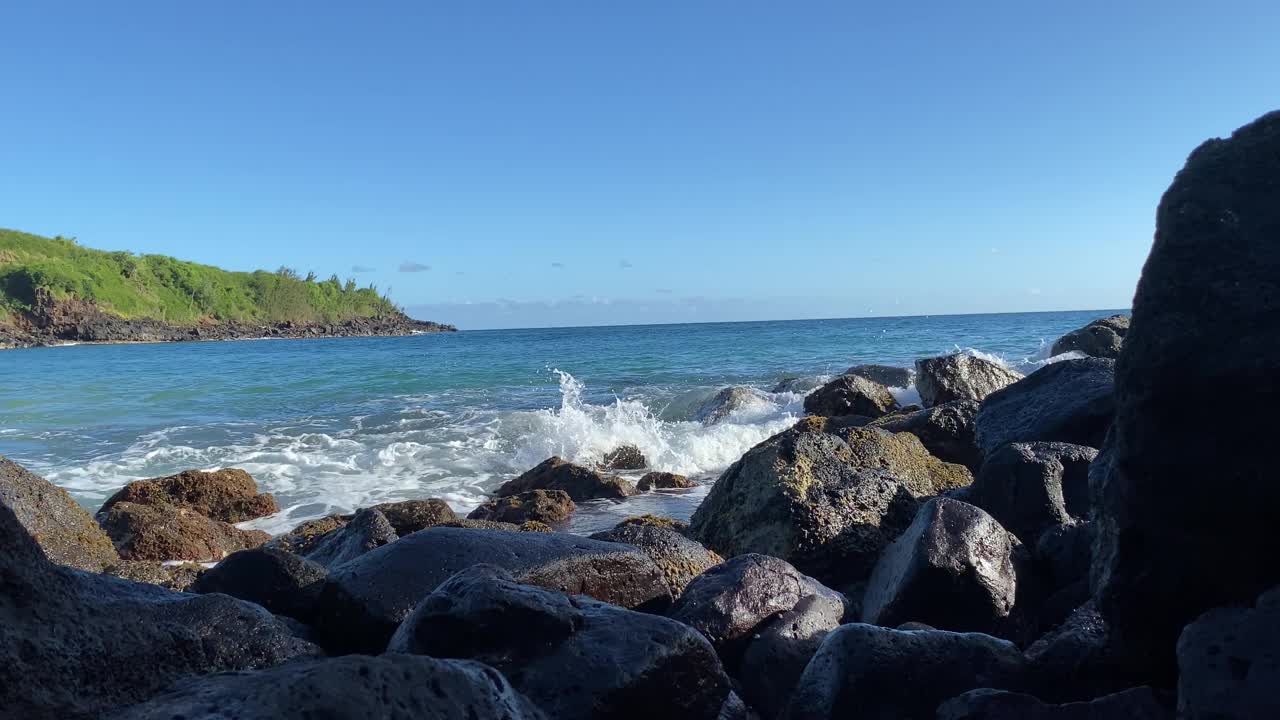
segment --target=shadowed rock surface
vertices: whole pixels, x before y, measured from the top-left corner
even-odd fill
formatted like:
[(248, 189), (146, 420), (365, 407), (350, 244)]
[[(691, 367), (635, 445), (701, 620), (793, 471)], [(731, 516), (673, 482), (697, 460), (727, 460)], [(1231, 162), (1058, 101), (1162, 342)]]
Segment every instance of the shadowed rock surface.
[(904, 388), (909, 386), (913, 383), (915, 374), (912, 369), (900, 367), (875, 364), (863, 364), (849, 367), (844, 374), (859, 376), (884, 386)]
[(733, 558), (709, 570), (693, 580), (669, 611), (668, 616), (696, 629), (709, 639), (727, 667), (735, 669), (753, 633), (760, 624), (776, 615), (793, 609), (805, 598), (813, 596), (824, 612), (843, 617), (847, 612), (847, 602), (841, 594), (826, 587), (816, 580), (803, 574), (786, 562), (770, 556), (750, 554)]
[(21, 466), (0, 455), (0, 503), (10, 508), (19, 522), (34, 539), (48, 558), (56, 563), (92, 572), (98, 572), (120, 560), (112, 542), (89, 514), (75, 502), (67, 492)]
[(552, 457), (518, 477), (505, 483), (494, 493), (496, 497), (516, 495), (533, 490), (560, 490), (565, 492), (576, 502), (599, 498), (620, 499), (636, 494), (636, 488), (627, 480), (580, 466), (557, 457)]
[(638, 547), (650, 557), (663, 573), (673, 598), (680, 597), (690, 581), (710, 568), (723, 562), (723, 558), (673, 529), (632, 523), (623, 523), (608, 531), (593, 534), (590, 539), (627, 544)]
[(307, 622), (311, 620), (323, 581), (327, 575), (326, 567), (282, 550), (259, 548), (233, 553), (216, 566), (202, 573), (190, 588), (191, 592), (201, 594), (222, 593), (260, 605), (275, 614), (284, 615)]
[(189, 682), (158, 698), (122, 713), (117, 720), (277, 720), (281, 718), (377, 718), (381, 720), (455, 720), (461, 718), (520, 720), (544, 720), (544, 715), (493, 669), (479, 663), (405, 655), (388, 655), (380, 657), (355, 656), (310, 661), (264, 671), (219, 674)]
[(506, 570), (480, 564), (451, 577), (418, 605), (397, 631), (390, 644), (390, 652), (409, 652), (447, 658), (467, 658), (482, 661), (500, 670), (518, 690), (542, 707), (551, 717), (575, 720), (598, 718), (716, 718), (729, 690), (729, 682), (710, 644), (693, 629), (663, 617), (630, 611), (580, 596), (570, 596), (518, 583)]
[(756, 446), (722, 474), (691, 519), (691, 534), (708, 547), (726, 557), (756, 552), (781, 558), (838, 589), (865, 580), (883, 547), (908, 525), (916, 510), (917, 498), (968, 485), (973, 478), (965, 467), (941, 462), (926, 451), (917, 438), (907, 433), (891, 434), (881, 430), (840, 427), (833, 419), (809, 418)]
[(944, 701), (978, 688), (1019, 689), (1026, 671), (1022, 655), (1012, 643), (981, 634), (939, 631), (902, 631), (863, 624), (847, 624), (829, 633), (798, 682), (785, 718), (792, 720), (842, 720), (849, 717), (912, 720), (933, 720), (936, 707)]
[(943, 703), (937, 710), (937, 720), (1173, 720), (1174, 713), (1170, 696), (1149, 687), (1138, 687), (1089, 701), (1056, 705), (1045, 703), (1030, 695), (990, 689), (975, 690)]
[(279, 511), (273, 495), (259, 493), (256, 483), (248, 473), (240, 469), (228, 468), (211, 472), (192, 470), (166, 477), (135, 481), (128, 484), (105, 502), (98, 512), (100, 516), (105, 515), (115, 504), (123, 502), (144, 505), (168, 505), (189, 510), (212, 519), (232, 524), (256, 519)]
[(747, 647), (738, 672), (744, 699), (764, 717), (775, 718), (786, 709), (795, 685), (825, 637), (843, 622), (842, 607), (827, 601), (821, 596), (810, 595), (801, 600), (791, 609), (757, 627)]
[(989, 360), (965, 354), (952, 354), (933, 358), (917, 360), (915, 383), (925, 407), (932, 407), (958, 400), (968, 400), (981, 401), (991, 394), (1021, 379), (1021, 374)]
[(293, 636), (266, 609), (222, 595), (198, 596), (172, 592), (154, 586), (63, 568), (49, 562), (7, 506), (0, 509), (0, 634), (0, 706), (6, 716), (28, 720), (76, 720), (100, 717), (118, 708), (149, 699), (183, 677), (219, 671), (266, 667), (318, 654), (318, 648)]
[(982, 462), (982, 454), (976, 445), (975, 434), (975, 421), (979, 408), (979, 402), (972, 400), (959, 400), (908, 413), (891, 414), (868, 423), (868, 428), (879, 428), (893, 433), (908, 432), (916, 436), (930, 453), (943, 461), (963, 465), (976, 473)]
[(126, 502), (117, 502), (99, 516), (101, 527), (112, 540), (121, 558), (125, 560), (150, 560), (159, 561), (182, 560), (201, 562), (216, 561), (235, 551), (259, 546), (271, 539), (269, 534), (256, 530), (241, 530), (225, 522), (211, 519), (194, 511), (165, 504), (143, 505)]
[[(1035, 543), (1043, 532), (1053, 527), (1070, 523), (1089, 515), (1088, 476), (1090, 463), (1097, 457), (1097, 451), (1088, 447), (1063, 443), (1036, 442), (1007, 445), (992, 454), (984, 464), (969, 492), (967, 500), (991, 514), (1005, 527), (1027, 543)], [(1068, 496), (1072, 499), (1072, 507), (1068, 507)]]
[(532, 490), (515, 495), (497, 498), (486, 502), (468, 515), (468, 519), (477, 520), (489, 520), (517, 524), (529, 521), (534, 521), (555, 525), (565, 522), (577, 508), (567, 492), (556, 490)]
[(350, 652), (378, 653), (414, 606), (452, 575), (476, 564), (491, 564), (511, 572), (518, 581), (566, 593), (585, 595), (626, 608), (664, 609), (670, 604), (670, 592), (662, 572), (644, 552), (632, 546), (591, 540), (566, 534), (439, 527), (420, 531), (331, 570), (321, 595), (317, 624), (332, 649)]
[[(1209, 140), (1194, 151), (1162, 199), (1157, 213), (1155, 239), (1134, 298), (1132, 323), (1116, 366), (1117, 413), (1111, 443), (1113, 456), (1097, 488), (1098, 541), (1094, 569), (1095, 597), (1121, 643), (1136, 655), (1158, 661), (1165, 681), (1174, 673), (1174, 646), (1183, 626), (1211, 607), (1247, 604), (1280, 580), (1280, 553), (1274, 552), (1276, 527), (1280, 527), (1280, 486), (1275, 477), (1275, 434), (1270, 409), (1280, 402), (1280, 288), (1280, 113), (1271, 113), (1234, 132), (1229, 140)], [(1226, 431), (1205, 429), (1202, 412), (1232, 398), (1248, 398)]]
[(1280, 587), (1259, 597), (1256, 608), (1221, 608), (1209, 611), (1186, 627), (1177, 643), (1179, 716), (1188, 720), (1219, 720), (1223, 718), (1280, 718), (1280, 630)]
[(1115, 415), (1114, 380), (1115, 361), (1096, 358), (1087, 358), (1057, 362), (1046, 366), (1023, 379), (989, 396), (983, 403), (976, 419), (975, 434), (977, 446), (988, 455), (1008, 443), (1022, 442), (1055, 441), (1099, 448)]
[(859, 375), (843, 375), (820, 387), (805, 398), (804, 405), (805, 412), (812, 415), (827, 417), (854, 415), (877, 418), (898, 409), (898, 402), (885, 386)]

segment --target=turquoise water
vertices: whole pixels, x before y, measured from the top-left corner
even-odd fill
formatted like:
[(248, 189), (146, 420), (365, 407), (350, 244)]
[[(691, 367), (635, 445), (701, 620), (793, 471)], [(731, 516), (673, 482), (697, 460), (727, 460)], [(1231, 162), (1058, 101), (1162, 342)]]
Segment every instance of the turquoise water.
[[(466, 512), (497, 485), (553, 454), (589, 463), (622, 442), (640, 446), (654, 467), (710, 480), (753, 445), (801, 416), (802, 395), (770, 392), (783, 377), (805, 377), (811, 385), (856, 363), (871, 362), (910, 366), (915, 359), (960, 350), (989, 354), (1027, 373), (1047, 361), (1047, 347), (1061, 334), (1114, 311), (1075, 312), (463, 332), (411, 337), (43, 348), (0, 352), (0, 451), (66, 488), (91, 509), (126, 482), (192, 468), (243, 467), (286, 509), (253, 525), (280, 532), (302, 520), (387, 500), (437, 496)], [(589, 507), (574, 527), (584, 531), (642, 511), (689, 515), (706, 490), (693, 490)], [(700, 404), (729, 384), (757, 388), (754, 402), (709, 427), (692, 419)], [(906, 388), (894, 391), (909, 402), (915, 391)]]

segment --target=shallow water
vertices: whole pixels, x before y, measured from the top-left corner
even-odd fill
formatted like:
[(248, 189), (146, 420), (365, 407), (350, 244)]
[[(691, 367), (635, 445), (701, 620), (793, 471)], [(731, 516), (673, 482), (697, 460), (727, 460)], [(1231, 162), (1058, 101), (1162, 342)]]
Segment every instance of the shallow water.
[[(654, 469), (678, 472), (709, 481), (753, 445), (786, 427), (802, 414), (802, 395), (768, 392), (784, 377), (806, 377), (816, 381), (868, 361), (909, 367), (915, 359), (957, 350), (983, 353), (1028, 373), (1048, 361), (1047, 345), (1069, 330), (1116, 310), (1074, 312), (462, 332), (408, 337), (46, 348), (0, 352), (0, 452), (43, 474), (92, 509), (126, 482), (192, 468), (242, 467), (281, 502), (282, 513), (250, 524), (277, 533), (303, 520), (384, 501), (432, 496), (443, 498), (462, 513), (476, 507), (494, 487), (553, 454), (590, 463), (623, 442), (641, 447)], [(620, 504), (590, 503), (578, 514), (571, 529), (582, 533), (605, 527), (628, 515), (651, 512), (688, 518), (707, 489), (649, 494)], [(729, 384), (758, 388), (755, 402), (710, 427), (692, 419), (701, 403)], [(914, 390), (895, 390), (907, 402)]]

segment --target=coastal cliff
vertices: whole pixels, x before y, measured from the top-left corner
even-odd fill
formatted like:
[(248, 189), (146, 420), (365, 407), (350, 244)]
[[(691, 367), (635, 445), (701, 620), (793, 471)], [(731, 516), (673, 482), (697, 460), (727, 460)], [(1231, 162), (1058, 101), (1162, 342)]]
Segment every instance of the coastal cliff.
[(406, 335), (454, 331), (454, 326), (412, 319), (373, 287), (357, 287), (353, 280), (341, 281), (335, 275), (324, 281), (284, 268), (275, 271), (233, 272), (163, 256), (101, 251), (83, 247), (71, 239), (42, 237), (10, 230), (0, 230), (0, 349), (87, 342), (104, 343)]

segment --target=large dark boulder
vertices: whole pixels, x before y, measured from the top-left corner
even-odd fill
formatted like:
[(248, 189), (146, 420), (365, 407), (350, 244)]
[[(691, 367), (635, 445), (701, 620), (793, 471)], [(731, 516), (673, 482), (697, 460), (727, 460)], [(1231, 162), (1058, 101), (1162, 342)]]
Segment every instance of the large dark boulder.
[(1092, 321), (1085, 326), (1065, 335), (1054, 343), (1051, 349), (1051, 355), (1059, 355), (1070, 352), (1079, 352), (1091, 357), (1114, 359), (1118, 357), (1125, 336), (1129, 328), (1130, 322), (1128, 316), (1116, 315)]
[(519, 583), (505, 569), (481, 564), (454, 575), (423, 600), (405, 620), (390, 642), (389, 651), (478, 660), (495, 667), (552, 717), (573, 720), (616, 718), (715, 718), (729, 691), (729, 682), (711, 645), (692, 628), (662, 617), (631, 611), (579, 596), (574, 597)]
[(910, 720), (932, 720), (939, 703), (968, 691), (981, 688), (1020, 690), (1026, 668), (1022, 655), (1012, 643), (977, 633), (956, 633), (937, 630), (900, 631), (864, 624), (843, 625), (828, 635), (798, 681), (785, 719), (794, 720), (834, 720), (852, 717)]
[[(404, 536), (423, 529), (447, 524), (459, 520), (447, 502), (437, 498), (400, 501), (377, 504), (369, 508), (382, 514), (394, 531), (397, 536)], [(349, 522), (354, 516), (345, 516), (344, 519)]]
[(103, 569), (102, 574), (135, 582), (155, 585), (166, 589), (186, 592), (206, 569), (201, 563), (185, 562), (176, 564), (159, 561), (145, 561), (121, 560)]
[(259, 493), (256, 483), (248, 473), (239, 469), (229, 468), (215, 471), (189, 470), (173, 476), (131, 482), (108, 499), (99, 510), (99, 515), (105, 515), (115, 504), (123, 502), (144, 505), (168, 505), (189, 510), (212, 519), (228, 523), (237, 523), (259, 518), (279, 511), (273, 495)]
[(565, 534), (439, 527), (418, 532), (331, 569), (321, 594), (317, 622), (327, 644), (337, 651), (376, 653), (383, 651), (393, 632), (418, 603), (452, 575), (476, 564), (491, 564), (508, 570), (520, 582), (566, 593), (585, 595), (623, 607), (660, 610), (670, 605), (670, 592), (661, 571), (646, 554), (634, 546), (602, 542)]
[(937, 720), (1173, 720), (1174, 714), (1170, 694), (1145, 686), (1130, 689), (1085, 702), (1077, 702), (1055, 705), (1046, 703), (1031, 695), (991, 689), (974, 690), (944, 703), (937, 710)]
[(518, 720), (542, 720), (543, 714), (493, 669), (479, 663), (406, 655), (388, 655), (380, 657), (355, 656), (309, 661), (263, 671), (214, 675), (185, 683), (166, 694), (122, 713), (117, 720), (278, 720), (284, 718), (377, 718), (381, 720), (456, 720), (462, 718)]
[(920, 498), (970, 484), (972, 476), (965, 467), (942, 462), (928, 453), (913, 434), (843, 427), (829, 433), (834, 421), (811, 417), (760, 444), (724, 472), (691, 518), (691, 532), (699, 541), (726, 558), (752, 552), (779, 557), (840, 590), (864, 580), (884, 546), (909, 524)]
[(635, 494), (637, 489), (629, 481), (569, 462), (557, 457), (552, 457), (518, 477), (505, 483), (494, 493), (495, 497), (505, 497), (539, 489), (564, 491), (576, 502), (599, 498), (622, 499)]
[(710, 568), (723, 562), (723, 558), (674, 529), (631, 523), (623, 523), (610, 530), (590, 535), (591, 539), (630, 545), (637, 547), (647, 554), (663, 573), (673, 598), (679, 597), (684, 591), (689, 582)]
[(644, 474), (638, 483), (638, 490), (642, 492), (665, 489), (688, 489), (698, 487), (696, 483), (684, 475), (668, 472), (655, 471)]
[[(1275, 478), (1275, 431), (1271, 409), (1280, 403), (1280, 235), (1280, 113), (1271, 113), (1235, 132), (1229, 140), (1210, 140), (1194, 151), (1162, 199), (1157, 214), (1155, 240), (1136, 292), (1130, 329), (1116, 367), (1117, 410), (1109, 471), (1102, 474), (1096, 510), (1099, 528), (1094, 582), (1099, 609), (1110, 621), (1119, 641), (1136, 655), (1157, 662), (1166, 680), (1173, 676), (1175, 642), (1183, 626), (1210, 608), (1249, 602), (1280, 580), (1280, 552), (1276, 552), (1275, 528), (1280, 526), (1280, 485)], [(1245, 398), (1228, 427), (1206, 425), (1204, 410)]]
[(993, 393), (1023, 378), (1021, 374), (992, 361), (966, 354), (958, 353), (939, 357), (917, 360), (915, 383), (925, 407), (931, 407), (958, 400), (968, 400), (981, 401)]
[(804, 401), (805, 412), (814, 415), (826, 417), (852, 415), (877, 418), (898, 409), (898, 402), (885, 386), (859, 375), (844, 375), (834, 379), (808, 395)]
[(353, 560), (375, 549), (396, 541), (398, 536), (390, 522), (380, 510), (370, 509), (359, 510), (348, 523), (327, 533), (316, 540), (312, 547), (303, 554), (306, 559), (326, 567), (334, 567)]
[(976, 443), (983, 452), (989, 454), (1007, 444), (1019, 442), (1056, 441), (1099, 448), (1115, 415), (1114, 381), (1115, 361), (1096, 358), (1085, 358), (1062, 361), (1045, 366), (1023, 379), (987, 397), (976, 419)]
[(198, 562), (216, 561), (235, 551), (259, 546), (271, 539), (267, 533), (257, 530), (243, 530), (225, 522), (209, 518), (192, 510), (166, 504), (138, 504), (127, 502), (115, 502), (98, 517), (101, 527), (112, 540), (121, 558), (125, 560), (144, 560), (161, 561), (184, 560)]
[(567, 492), (557, 490), (531, 490), (520, 494), (497, 498), (486, 502), (468, 515), (468, 519), (507, 522), (517, 524), (529, 521), (543, 522), (549, 525), (558, 525), (564, 523), (576, 509), (576, 505)]
[(862, 377), (884, 386), (904, 388), (912, 385), (915, 373), (912, 369), (908, 368), (875, 364), (863, 364), (850, 367), (845, 371), (844, 375), (853, 375)]
[(1114, 642), (1110, 628), (1090, 601), (1069, 614), (1062, 623), (1027, 648), (1028, 672), (1027, 690), (1047, 702), (1078, 702), (1117, 692), (1140, 683), (1145, 670), (1123, 655)]
[(948, 630), (996, 633), (1006, 627), (1018, 596), (1018, 540), (982, 509), (957, 500), (941, 497), (930, 500), (921, 507), (910, 527), (883, 552), (868, 582), (861, 609), (862, 621), (889, 627), (913, 620)]
[(64, 568), (50, 563), (7, 506), (0, 507), (0, 621), (0, 714), (26, 720), (76, 720), (102, 717), (121, 707), (149, 699), (178, 680), (195, 675), (230, 670), (270, 667), (296, 658), (314, 657), (319, 649), (293, 635), (265, 609), (222, 595), (200, 596), (172, 592), (158, 587)]
[(1090, 463), (1097, 457), (1097, 451), (1088, 447), (1063, 443), (1034, 442), (1013, 444), (1002, 447), (987, 458), (969, 491), (967, 501), (982, 508), (1026, 543), (1036, 543), (1041, 534), (1052, 527), (1071, 523), (1089, 515), (1088, 475)]
[(786, 709), (796, 684), (826, 635), (841, 625), (843, 620), (843, 608), (820, 595), (811, 595), (802, 599), (791, 609), (757, 626), (743, 656), (737, 673), (743, 698), (765, 718), (776, 718)]
[(843, 618), (847, 612), (847, 601), (841, 594), (808, 577), (786, 562), (766, 555), (749, 554), (734, 558), (709, 570), (693, 580), (669, 611), (668, 616), (696, 629), (710, 640), (728, 668), (736, 668), (744, 650), (758, 626), (778, 614), (792, 610), (805, 598), (813, 597), (822, 611)]
[(1220, 720), (1228, 718), (1280, 718), (1280, 640), (1280, 587), (1260, 596), (1255, 608), (1223, 608), (1210, 610), (1185, 628), (1177, 644), (1179, 717), (1188, 720)]
[(201, 574), (190, 587), (191, 592), (201, 594), (222, 593), (263, 606), (275, 614), (288, 616), (307, 622), (311, 620), (319, 593), (327, 572), (324, 566), (283, 550), (263, 548), (234, 552), (217, 565)]
[(617, 447), (604, 455), (601, 462), (602, 470), (639, 470), (647, 467), (648, 462), (642, 451), (634, 445), (626, 444)]
[(56, 563), (95, 573), (121, 561), (112, 542), (88, 513), (76, 503), (66, 491), (0, 455), (0, 502), (11, 509), (18, 521), (33, 538), (48, 558)]
[(907, 413), (896, 413), (871, 421), (866, 427), (879, 428), (893, 433), (908, 432), (916, 436), (930, 453), (946, 462), (963, 465), (976, 473), (982, 462), (982, 454), (976, 445), (975, 434), (975, 422), (980, 404), (974, 400), (957, 400), (929, 408)]

